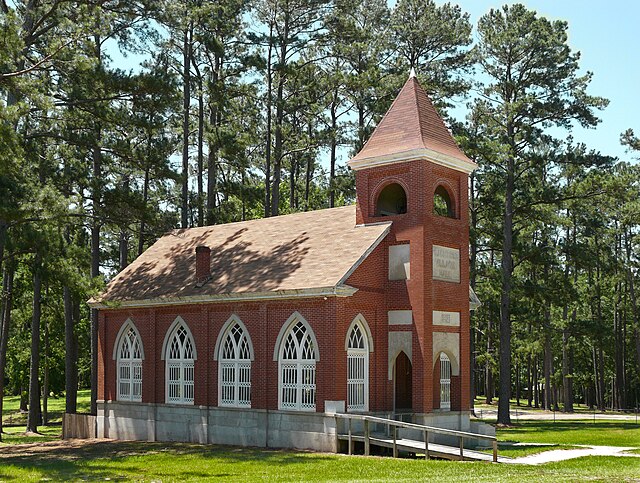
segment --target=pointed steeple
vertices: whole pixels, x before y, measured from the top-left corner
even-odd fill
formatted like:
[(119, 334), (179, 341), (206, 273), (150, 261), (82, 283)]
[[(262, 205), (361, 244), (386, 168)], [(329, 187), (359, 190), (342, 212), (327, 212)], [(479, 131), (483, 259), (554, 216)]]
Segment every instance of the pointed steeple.
[(389, 109), (359, 153), (348, 162), (351, 168), (357, 170), (369, 167), (419, 159), (425, 159), (461, 171), (469, 173), (477, 167), (460, 149), (424, 90), (420, 85), (412, 68), (410, 76)]

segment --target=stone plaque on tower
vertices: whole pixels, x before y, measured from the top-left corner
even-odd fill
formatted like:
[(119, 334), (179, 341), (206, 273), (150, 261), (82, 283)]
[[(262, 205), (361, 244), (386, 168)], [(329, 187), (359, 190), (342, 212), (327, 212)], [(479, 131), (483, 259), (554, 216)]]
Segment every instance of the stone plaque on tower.
[(443, 281), (459, 283), (460, 281), (460, 259), (459, 250), (452, 248), (435, 245), (433, 245), (433, 279)]

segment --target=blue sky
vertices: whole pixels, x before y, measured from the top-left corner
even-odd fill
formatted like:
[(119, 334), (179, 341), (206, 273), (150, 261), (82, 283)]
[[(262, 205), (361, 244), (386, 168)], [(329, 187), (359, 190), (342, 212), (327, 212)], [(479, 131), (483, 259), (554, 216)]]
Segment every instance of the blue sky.
[(590, 95), (598, 95), (610, 100), (609, 106), (598, 114), (602, 121), (595, 129), (574, 128), (573, 135), (576, 141), (584, 143), (590, 148), (628, 161), (633, 157), (619, 144), (620, 133), (629, 128), (634, 128), (636, 135), (640, 134), (640, 60), (638, 53), (640, 45), (640, 2), (632, 0), (528, 0), (519, 2), (482, 0), (450, 0), (459, 5), (462, 10), (469, 13), (474, 27), (478, 19), (492, 8), (499, 8), (505, 4), (522, 3), (543, 17), (568, 21), (569, 41), (572, 50), (581, 52), (580, 65), (583, 71), (591, 71), (594, 75), (589, 91)]
[[(529, 8), (550, 19), (559, 19), (567, 21), (569, 26), (569, 43), (573, 50), (581, 52), (580, 66), (583, 72), (590, 71), (594, 74), (589, 93), (610, 99), (610, 105), (598, 114), (602, 121), (595, 129), (584, 129), (577, 125), (572, 131), (575, 141), (584, 143), (591, 149), (629, 161), (637, 156), (626, 152), (619, 142), (620, 134), (628, 128), (633, 128), (640, 136), (640, 94), (640, 57), (637, 52), (640, 45), (640, 2), (633, 0), (520, 0), (520, 2), (483, 0), (449, 0), (460, 5), (462, 10), (470, 14), (471, 23), (475, 26), (479, 18), (493, 8), (500, 8), (503, 4), (523, 3)], [(124, 59), (115, 48), (108, 49), (116, 65), (125, 69), (134, 68), (144, 57), (135, 55)], [(466, 100), (458, 100), (457, 107), (452, 113), (455, 117), (464, 117)], [(560, 132), (553, 132), (558, 136), (565, 136)], [(435, 0), (439, 4), (445, 3), (440, 0)]]

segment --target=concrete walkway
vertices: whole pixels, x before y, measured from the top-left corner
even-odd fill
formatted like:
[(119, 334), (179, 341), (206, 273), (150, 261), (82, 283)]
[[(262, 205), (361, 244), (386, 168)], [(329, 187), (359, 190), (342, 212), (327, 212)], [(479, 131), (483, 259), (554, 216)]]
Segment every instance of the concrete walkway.
[(593, 446), (585, 446), (578, 449), (564, 449), (552, 450), (532, 455), (516, 458), (500, 458), (500, 462), (511, 464), (521, 464), (536, 465), (588, 456), (613, 456), (640, 457), (640, 454), (626, 453), (624, 452), (638, 448), (632, 447)]
[[(542, 420), (546, 421), (577, 420), (615, 420), (633, 422), (637, 421), (640, 425), (640, 417), (633, 413), (618, 413), (614, 412), (594, 413), (583, 412), (569, 413), (557, 412), (542, 410), (533, 410), (522, 408), (516, 409), (512, 408), (510, 413), (511, 419), (514, 423), (521, 420)], [(477, 419), (482, 420), (488, 419), (490, 420), (497, 419), (497, 409), (476, 408), (474, 412)]]

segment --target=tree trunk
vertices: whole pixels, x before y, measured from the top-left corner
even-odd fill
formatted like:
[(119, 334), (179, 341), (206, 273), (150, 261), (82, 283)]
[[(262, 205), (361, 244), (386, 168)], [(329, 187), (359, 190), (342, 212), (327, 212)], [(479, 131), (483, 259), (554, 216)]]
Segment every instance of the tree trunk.
[(365, 110), (364, 103), (360, 102), (357, 109), (358, 111), (358, 144), (356, 147), (355, 151), (358, 152), (364, 147), (365, 141)]
[(145, 236), (146, 224), (145, 222), (146, 218), (146, 214), (148, 207), (149, 175), (149, 168), (147, 165), (144, 172), (143, 193), (143, 210), (141, 218), (139, 231), (138, 242), (138, 257), (142, 254), (144, 250)]
[(36, 251), (34, 266), (33, 285), (33, 309), (31, 333), (31, 348), (30, 371), (29, 398), (29, 408), (27, 426), (27, 431), (33, 432), (37, 432), (40, 415), (40, 400), (39, 379), (40, 357), (40, 335), (41, 313), (42, 255)]
[(276, 102), (275, 131), (273, 157), (273, 178), (271, 198), (271, 216), (277, 216), (279, 213), (279, 188), (281, 176), (281, 166), (283, 155), (283, 131), (282, 131), (284, 120), (284, 88), (286, 80), (286, 67), (289, 37), (289, 21), (288, 12), (284, 11), (284, 16), (282, 34), (280, 40), (280, 45), (277, 89), (276, 90)]
[[(14, 270), (10, 263), (5, 269), (3, 277), (3, 287), (2, 296), (3, 306), (2, 321), (0, 335), (0, 416), (3, 412), (4, 385), (6, 370), (6, 361), (9, 332), (11, 320), (12, 304), (13, 286)], [(2, 417), (0, 417), (0, 442), (2, 439)]]
[[(622, 314), (622, 294), (623, 290), (621, 278), (618, 278), (615, 288), (614, 319), (614, 347), (615, 351), (614, 355), (615, 365), (615, 390), (613, 394), (614, 403), (613, 408), (622, 409), (626, 408), (625, 393), (625, 367), (624, 348), (625, 344), (624, 335), (624, 327), (625, 323)], [(615, 237), (615, 259), (618, 260), (622, 257), (622, 236), (620, 232), (621, 227), (616, 220), (615, 225), (617, 234)], [(619, 275), (616, 264), (616, 275)]]
[(188, 228), (189, 224), (188, 209), (188, 199), (189, 193), (188, 189), (189, 171), (189, 125), (191, 92), (190, 85), (191, 81), (190, 77), (191, 55), (191, 37), (193, 30), (193, 25), (191, 21), (185, 29), (183, 39), (183, 103), (182, 136), (182, 171), (181, 175), (182, 189), (181, 224), (182, 228)]
[(337, 123), (336, 106), (338, 99), (337, 88), (334, 94), (330, 110), (331, 128), (330, 137), (331, 135), (330, 148), (330, 172), (329, 174), (330, 204), (331, 209), (335, 206), (335, 170), (336, 162), (337, 140)]
[(534, 360), (533, 373), (534, 396), (534, 407), (539, 409), (539, 403), (540, 399), (539, 394), (539, 377), (538, 360), (537, 355)]
[[(206, 207), (207, 217), (207, 225), (212, 225), (216, 223), (216, 206), (217, 184), (217, 177), (218, 143), (213, 134), (211, 134), (211, 138), (208, 143), (207, 166), (207, 203)], [(212, 130), (216, 130), (215, 125), (217, 121), (217, 107), (213, 103), (210, 107), (210, 112), (209, 123)]]
[(515, 369), (516, 380), (515, 383), (515, 387), (516, 405), (520, 407), (520, 366), (518, 362), (516, 362)]
[(3, 268), (4, 252), (5, 249), (8, 226), (5, 220), (0, 219), (0, 273), (3, 273), (2, 268)]
[(265, 206), (264, 211), (265, 217), (271, 216), (271, 173), (272, 157), (271, 146), (272, 114), (272, 93), (273, 75), (272, 64), (273, 42), (273, 35), (274, 21), (270, 22), (269, 41), (267, 60), (267, 79), (266, 102), (266, 117), (265, 162)]
[(493, 352), (492, 339), (492, 314), (490, 313), (487, 325), (487, 355), (485, 367), (485, 398), (486, 396), (485, 404), (492, 404), (494, 394), (494, 390), (493, 373), (490, 359)]
[(76, 413), (77, 409), (77, 343), (74, 331), (75, 322), (74, 324), (73, 301), (70, 288), (66, 284), (63, 288), (64, 313), (65, 323), (65, 394), (66, 398), (65, 407), (65, 412), (71, 414)]
[[(102, 152), (101, 148), (102, 130), (99, 121), (95, 127), (95, 144), (92, 150), (93, 157), (92, 176), (92, 191), (91, 195), (92, 203), (91, 246), (91, 278), (94, 279), (100, 276), (100, 238), (101, 226), (100, 219), (102, 214), (100, 209), (102, 200)], [(97, 382), (98, 360), (97, 356), (98, 350), (98, 309), (91, 309), (90, 313), (91, 323), (90, 339), (91, 369), (90, 379), (91, 391), (91, 398), (90, 411), (92, 415), (97, 415)], [(100, 35), (94, 35), (95, 55), (98, 65), (102, 66), (101, 45)]]
[(533, 395), (533, 380), (532, 369), (531, 354), (528, 354), (527, 359), (527, 382), (528, 386), (527, 401), (527, 407), (532, 407)]
[(509, 404), (511, 393), (511, 321), (510, 317), (511, 299), (511, 286), (513, 263), (512, 257), (513, 241), (513, 204), (515, 160), (509, 156), (507, 163), (507, 180), (506, 184), (503, 235), (502, 264), (502, 284), (500, 326), (500, 385), (497, 423), (503, 425), (511, 425)]
[(48, 424), (48, 406), (49, 384), (49, 353), (50, 355), (49, 346), (49, 324), (45, 322), (44, 327), (44, 358), (43, 379), (42, 402), (42, 424), (46, 427)]
[[(572, 381), (573, 375), (570, 366), (570, 354), (569, 339), (570, 339), (568, 327), (565, 322), (565, 327), (563, 331), (562, 344), (562, 364), (563, 386), (563, 392), (564, 412), (571, 413), (574, 411), (573, 404), (573, 386)], [(565, 304), (565, 320), (568, 308)]]
[(552, 396), (551, 386), (552, 368), (551, 370), (553, 356), (552, 355), (550, 327), (551, 309), (550, 303), (546, 303), (544, 317), (544, 322), (543, 326), (544, 334), (544, 357), (543, 361), (544, 381), (544, 396), (543, 407), (547, 410), (551, 410), (553, 397)]
[(125, 229), (121, 229), (119, 237), (119, 271), (123, 271), (127, 267), (128, 263), (128, 250), (129, 234)]
[(203, 157), (204, 135), (204, 100), (202, 76), (198, 74), (198, 85), (199, 89), (198, 100), (198, 123), (197, 146), (197, 224), (199, 227), (204, 226), (204, 191), (203, 180), (204, 162)]

